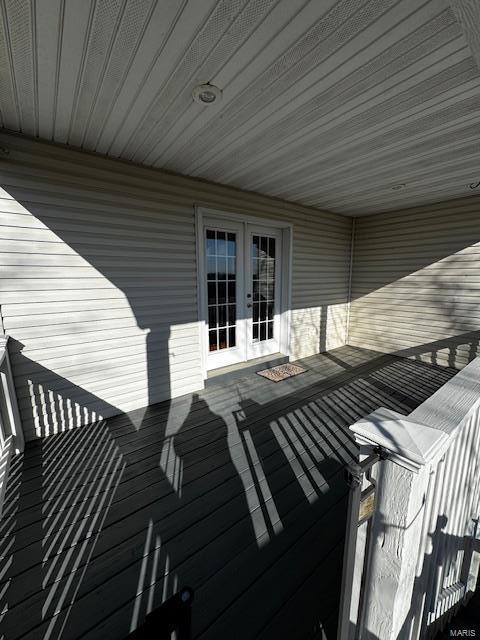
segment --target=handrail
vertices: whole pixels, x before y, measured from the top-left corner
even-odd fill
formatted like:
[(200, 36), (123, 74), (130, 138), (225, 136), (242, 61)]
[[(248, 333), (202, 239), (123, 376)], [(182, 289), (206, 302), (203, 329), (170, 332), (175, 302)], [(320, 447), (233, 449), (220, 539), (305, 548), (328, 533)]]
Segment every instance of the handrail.
[[(433, 636), (449, 619), (460, 605), (467, 602), (476, 584), (479, 569), (474, 557), (478, 547), (478, 522), (480, 518), (480, 358), (476, 358), (408, 416), (383, 408), (377, 410), (350, 427), (364, 456), (380, 445), (388, 452), (388, 460), (379, 462), (375, 468), (379, 491), (370, 524), (373, 538), (382, 543), (372, 545), (356, 544), (354, 549), (345, 550), (349, 559), (356, 557), (354, 580), (350, 575), (350, 584), (362, 582), (363, 599), (354, 615), (346, 610), (342, 627), (346, 638), (374, 636), (380, 640), (406, 639), (413, 640)], [(361, 567), (368, 567), (366, 579)]]

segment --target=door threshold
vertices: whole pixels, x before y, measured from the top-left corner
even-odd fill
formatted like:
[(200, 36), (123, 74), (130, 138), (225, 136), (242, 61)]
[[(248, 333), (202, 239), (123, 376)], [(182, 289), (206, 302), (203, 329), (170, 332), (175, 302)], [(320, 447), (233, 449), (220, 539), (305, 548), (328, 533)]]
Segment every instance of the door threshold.
[(224, 384), (237, 379), (242, 378), (261, 370), (271, 368), (285, 363), (289, 361), (289, 357), (279, 353), (275, 353), (270, 355), (261, 357), (251, 360), (223, 367), (209, 371), (204, 385), (208, 387), (219, 384)]

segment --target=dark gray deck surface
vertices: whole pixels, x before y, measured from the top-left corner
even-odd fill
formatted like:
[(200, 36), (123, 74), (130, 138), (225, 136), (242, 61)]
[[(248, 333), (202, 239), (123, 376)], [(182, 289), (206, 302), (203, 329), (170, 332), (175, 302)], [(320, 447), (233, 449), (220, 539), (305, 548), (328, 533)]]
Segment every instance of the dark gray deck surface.
[(79, 429), (34, 443), (14, 460), (2, 525), (1, 606), (3, 611), (0, 628), (5, 640), (65, 638), (112, 639), (125, 637), (147, 613), (184, 584), (194, 587), (196, 594), (193, 610), (194, 637), (205, 639), (299, 639), (316, 637), (321, 623), (328, 638), (334, 638), (340, 583), (347, 490), (342, 469), (357, 452), (346, 427), (381, 405), (407, 414), (453, 375), (455, 371), (404, 359), (346, 347), (301, 361), (309, 372), (276, 384), (254, 374), (228, 384)]

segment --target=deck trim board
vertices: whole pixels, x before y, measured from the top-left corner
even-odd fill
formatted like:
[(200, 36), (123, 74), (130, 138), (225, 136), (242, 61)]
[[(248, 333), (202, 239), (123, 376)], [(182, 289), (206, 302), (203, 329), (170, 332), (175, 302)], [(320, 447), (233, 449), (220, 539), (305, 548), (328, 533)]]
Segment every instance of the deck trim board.
[[(25, 456), (14, 461), (16, 472), (8, 489), (7, 514), (0, 527), (7, 533), (1, 545), (7, 563), (13, 550), (13, 562), (0, 582), (10, 606), (4, 621), (10, 638), (39, 638), (48, 627), (66, 625), (62, 640), (77, 638), (76, 625), (88, 639), (125, 637), (134, 607), (140, 606), (140, 619), (145, 613), (146, 601), (157, 602), (166, 583), (171, 590), (174, 574), (194, 585), (202, 611), (195, 614), (195, 637), (217, 637), (225, 628), (225, 620), (239, 618), (238, 629), (243, 623), (237, 601), (255, 602), (257, 580), (266, 581), (277, 595), (266, 609), (255, 608), (252, 630), (266, 640), (278, 627), (283, 607), (292, 606), (326, 563), (339, 564), (335, 549), (341, 549), (343, 533), (341, 518), (335, 517), (330, 551), (321, 544), (314, 562), (303, 555), (296, 539), (310, 540), (307, 533), (329, 517), (336, 495), (341, 503), (346, 491), (342, 469), (358, 453), (347, 426), (381, 405), (406, 413), (435, 391), (453, 372), (435, 366), (355, 348), (347, 347), (299, 361), (309, 371), (283, 382), (281, 389), (253, 373), (247, 378), (127, 415), (117, 416), (85, 428), (53, 436), (26, 449)], [(159, 463), (167, 444), (182, 463), (181, 493), (174, 489), (173, 480)], [(299, 573), (295, 580), (277, 588), (275, 576), (299, 552)], [(140, 573), (166, 561), (170, 557), (169, 579), (157, 573), (154, 580), (136, 587)], [(305, 634), (312, 606), (306, 598)], [(72, 584), (76, 586), (74, 607), (69, 611)], [(147, 527), (151, 528), (152, 541), (146, 546)], [(31, 614), (42, 609), (42, 619)], [(305, 542), (306, 555), (313, 542)], [(162, 544), (154, 543), (158, 531)], [(171, 430), (165, 439), (166, 422)], [(59, 600), (65, 589), (67, 600)]]

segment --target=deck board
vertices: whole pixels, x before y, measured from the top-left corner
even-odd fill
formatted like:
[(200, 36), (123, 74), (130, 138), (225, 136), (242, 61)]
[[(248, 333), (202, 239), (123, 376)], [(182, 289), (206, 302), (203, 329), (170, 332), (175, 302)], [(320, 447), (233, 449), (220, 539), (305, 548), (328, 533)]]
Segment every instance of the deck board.
[(321, 624), (333, 638), (340, 581), (347, 487), (344, 481), (344, 466), (356, 456), (356, 447), (347, 426), (381, 405), (407, 414), (455, 374), (453, 370), (349, 347), (303, 360), (308, 372), (276, 384), (254, 374), (190, 395), (32, 443), (13, 463), (1, 528), (3, 561), (0, 567), (1, 631), (5, 640), (30, 639), (124, 638), (150, 610), (183, 585), (196, 589), (193, 617), (194, 638), (314, 638)]

